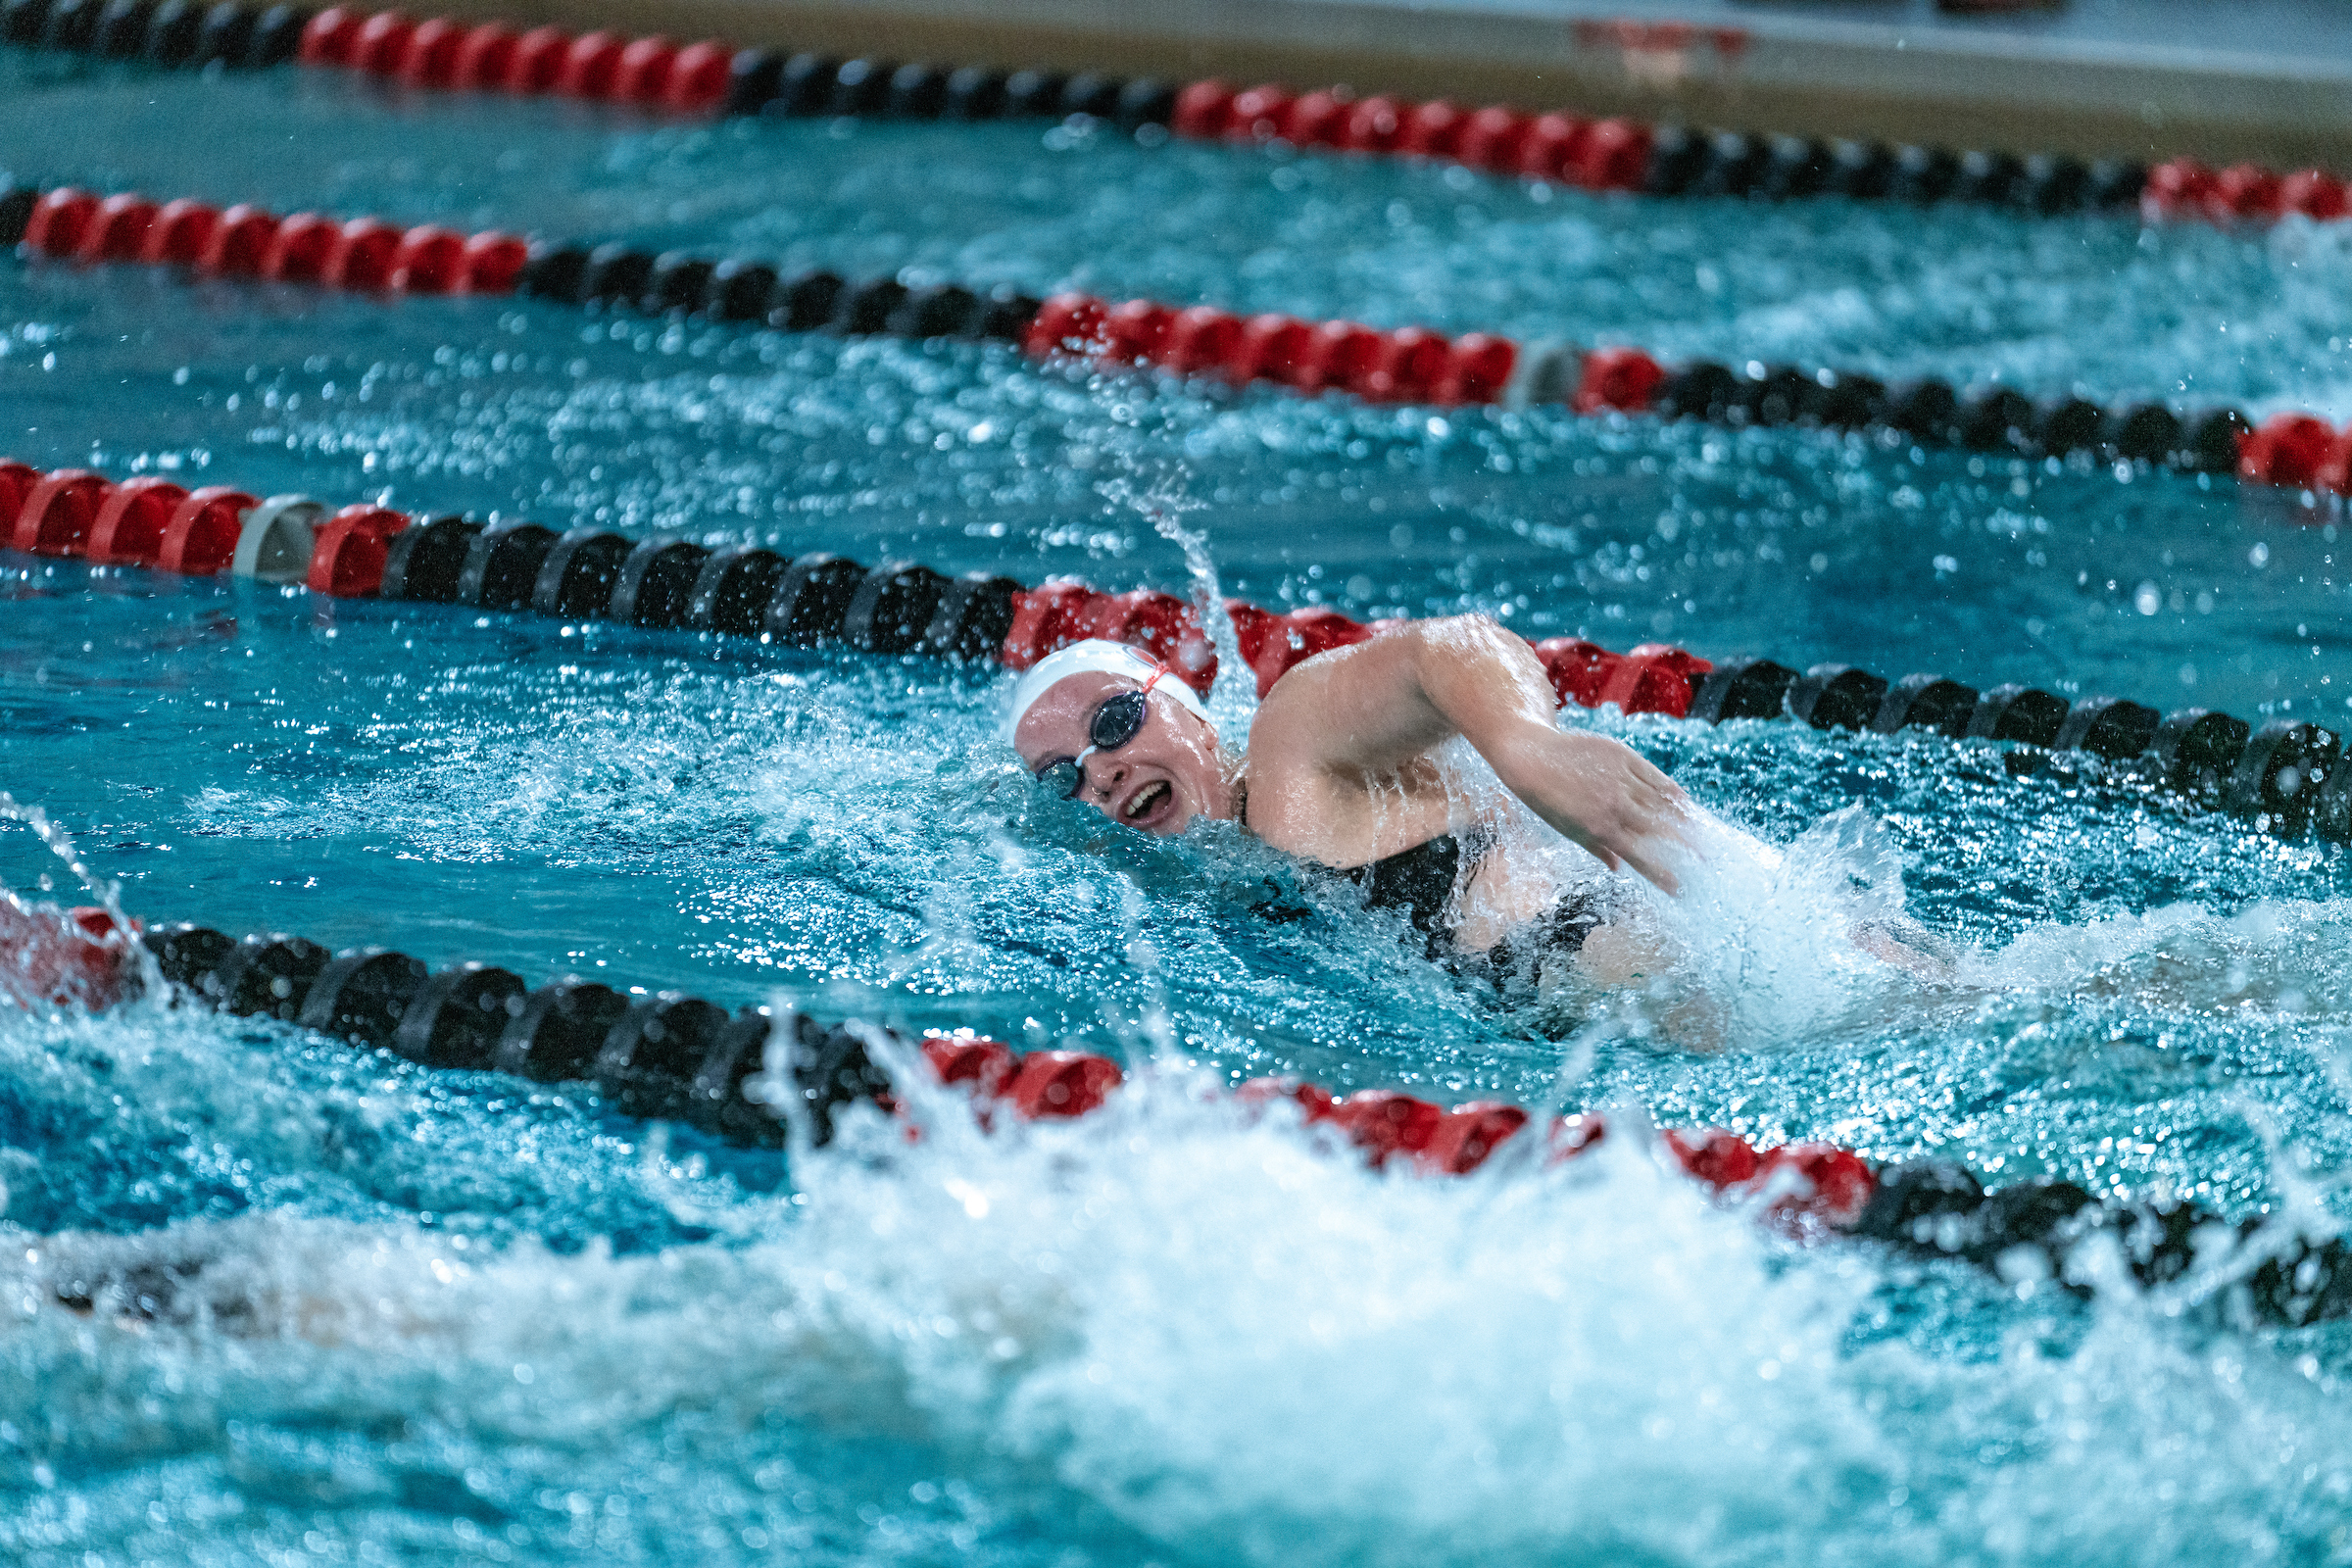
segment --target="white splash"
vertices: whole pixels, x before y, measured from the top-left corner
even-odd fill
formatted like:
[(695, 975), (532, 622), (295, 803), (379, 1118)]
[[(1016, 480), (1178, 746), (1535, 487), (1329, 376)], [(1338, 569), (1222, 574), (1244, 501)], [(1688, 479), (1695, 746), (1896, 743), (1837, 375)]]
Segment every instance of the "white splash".
[(1218, 658), (1219, 676), (1207, 701), (1212, 721), (1230, 749), (1237, 753), (1245, 747), (1257, 705), (1253, 677), (1242, 655), (1205, 531), (1186, 528), (1181, 519), (1189, 513), (1205, 510), (1206, 505), (1185, 493), (1180, 472), (1158, 474), (1149, 486), (1140, 490), (1122, 476), (1101, 481), (1097, 490), (1114, 505), (1127, 507), (1150, 521), (1159, 536), (1178, 546), (1186, 561), (1190, 598), (1200, 624), (1209, 637)]

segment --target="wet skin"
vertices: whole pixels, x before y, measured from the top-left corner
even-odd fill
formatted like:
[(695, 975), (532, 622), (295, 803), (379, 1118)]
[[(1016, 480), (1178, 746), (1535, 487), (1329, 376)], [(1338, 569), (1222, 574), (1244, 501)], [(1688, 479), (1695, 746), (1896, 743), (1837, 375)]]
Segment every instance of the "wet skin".
[[(1469, 824), (1431, 753), (1456, 737), (1466, 738), (1534, 813), (1614, 868), (1628, 866), (1670, 893), (1677, 884), (1661, 857), (1687, 844), (1690, 806), (1678, 786), (1624, 745), (1604, 737), (1558, 729), (1549, 682), (1526, 643), (1483, 616), (1417, 621), (1302, 662), (1285, 674), (1257, 710), (1246, 761), (1228, 760), (1211, 726), (1159, 691), (1150, 694), (1145, 725), (1125, 747), (1083, 755), (1080, 798), (1123, 824), (1161, 836), (1182, 832), (1194, 818), (1240, 819), (1272, 847), (1336, 867), (1360, 866)], [(1087, 753), (1092, 717), (1106, 698), (1140, 684), (1126, 677), (1090, 671), (1058, 681), (1025, 714), (1014, 735), (1014, 748), (1032, 770)], [(1492, 916), (1493, 933), (1464, 924), (1464, 945), (1483, 948), (1508, 926), (1541, 910), (1553, 895), (1493, 866), (1482, 868), (1476, 904)]]

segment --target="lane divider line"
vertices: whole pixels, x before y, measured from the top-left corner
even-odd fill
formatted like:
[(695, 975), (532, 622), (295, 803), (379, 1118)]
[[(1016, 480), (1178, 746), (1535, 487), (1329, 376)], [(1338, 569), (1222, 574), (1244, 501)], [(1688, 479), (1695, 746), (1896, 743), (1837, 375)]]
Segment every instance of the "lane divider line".
[(0, 10), (0, 38), (19, 46), (184, 67), (261, 70), (295, 59), (312, 68), (339, 68), (419, 89), (562, 96), (682, 116), (754, 115), (967, 121), (1083, 116), (1132, 131), (1153, 125), (1193, 139), (1452, 162), (1490, 174), (1661, 197), (1698, 194), (1777, 201), (1814, 196), (1984, 204), (2043, 215), (2136, 208), (2146, 220), (2263, 223), (2293, 214), (2330, 222), (2352, 211), (2345, 180), (2316, 168), (2281, 172), (2244, 162), (2219, 171), (2187, 157), (2157, 164), (1802, 138), (1371, 94), (1204, 79), (1181, 84), (1097, 73), (940, 66), (614, 33), (438, 18), (419, 21), (403, 12), (183, 0), (9, 0)]
[[(1218, 675), (1218, 658), (1191, 602), (1150, 589), (1108, 595), (1066, 577), (1033, 587), (987, 571), (951, 577), (913, 561), (865, 564), (824, 550), (790, 558), (756, 546), (712, 549), (667, 534), (639, 539), (588, 526), (560, 533), (528, 520), (412, 515), (363, 502), (336, 510), (309, 496), (257, 497), (222, 485), (190, 491), (152, 475), (116, 483), (88, 469), (40, 470), (0, 460), (0, 544), (29, 555), (197, 575), (232, 572), (338, 598), (377, 598), (733, 636), (789, 646), (840, 645), (863, 653), (1001, 663), (1016, 671), (1076, 641), (1103, 637), (1144, 648), (1205, 695)], [(2008, 745), (2010, 772), (2091, 769), (2139, 779), (2188, 805), (2233, 813), (2278, 836), (2352, 840), (2352, 774), (2338, 733), (2308, 722), (2277, 718), (2260, 726), (2206, 709), (2158, 710), (2104, 695), (2074, 701), (2015, 682), (1981, 690), (1935, 673), (1889, 678), (1839, 662), (1795, 669), (1759, 657), (1714, 662), (1668, 644), (1645, 644), (1622, 653), (1562, 636), (1531, 643), (1561, 704), (1705, 722), (1787, 719), (1820, 730), (1909, 732)], [(1236, 600), (1225, 605), (1260, 698), (1296, 663), (1379, 632), (1325, 606), (1276, 612)]]
[(1998, 384), (1967, 397), (1936, 377), (1889, 387), (1867, 375), (1752, 362), (1738, 368), (1707, 361), (1669, 368), (1638, 348), (1520, 342), (1479, 331), (1448, 337), (1413, 325), (1396, 329), (1065, 293), (1042, 302), (1007, 287), (984, 295), (949, 282), (910, 289), (890, 277), (854, 284), (821, 269), (786, 278), (764, 263), (540, 240), (306, 213), (280, 218), (248, 203), (230, 207), (19, 185), (0, 194), (0, 243), (65, 261), (184, 267), (200, 274), (308, 284), (366, 294), (517, 293), (579, 306), (699, 318), (780, 330), (1004, 340), (1040, 359), (1091, 360), (1105, 370), (1143, 368), (1387, 403), (1562, 405), (1577, 413), (1691, 417), (1736, 428), (1798, 426), (2021, 458), (2091, 457), (2334, 494), (2352, 493), (2352, 433), (2306, 414), (2278, 413), (2257, 429), (2233, 407), (2179, 416), (2158, 401), (2110, 410), (2077, 397), (2038, 403)]
[[(918, 1059), (937, 1087), (966, 1095), (978, 1125), (1079, 1119), (1108, 1106), (1126, 1077), (1116, 1061), (1089, 1052), (1014, 1050), (969, 1030), (912, 1038), (856, 1020), (829, 1026), (799, 1012), (756, 1005), (733, 1011), (680, 992), (624, 991), (567, 974), (535, 988), (511, 970), (471, 960), (434, 970), (410, 955), (373, 945), (333, 952), (300, 937), (265, 931), (239, 938), (187, 922), (123, 932), (103, 909), (55, 910), (0, 902), (0, 939), (35, 962), (18, 964), (17, 999), (30, 1004), (108, 1006), (140, 985), (130, 943), (143, 947), (177, 1002), (243, 1017), (270, 1018), (437, 1070), (504, 1073), (549, 1084), (589, 1082), (610, 1108), (628, 1117), (683, 1121), (737, 1146), (783, 1148), (787, 1114), (798, 1116), (818, 1148), (834, 1141), (837, 1119), (861, 1102), (904, 1117), (902, 1089), (873, 1055)], [(2190, 1204), (2109, 1205), (2064, 1180), (2031, 1179), (1990, 1192), (1962, 1164), (1933, 1159), (1875, 1167), (1854, 1151), (1820, 1142), (1765, 1148), (1723, 1128), (1662, 1131), (1656, 1150), (1719, 1200), (1798, 1241), (1871, 1243), (1923, 1259), (1965, 1261), (2014, 1280), (2020, 1248), (2034, 1252), (2047, 1277), (2068, 1282), (2075, 1248), (2119, 1243), (2140, 1288), (2169, 1284), (2210, 1259), (2217, 1226), (2265, 1259), (2213, 1302), (2227, 1322), (2296, 1326), (2352, 1314), (2352, 1243), (2264, 1238), (2259, 1219), (2232, 1226)], [(1247, 1109), (1294, 1102), (1308, 1125), (1326, 1127), (1373, 1167), (1429, 1177), (1470, 1175), (1528, 1132), (1529, 1111), (1504, 1102), (1473, 1101), (1448, 1107), (1396, 1091), (1366, 1090), (1342, 1098), (1298, 1080), (1258, 1078), (1236, 1086), (1232, 1098)], [(1541, 1160), (1557, 1165), (1626, 1134), (1591, 1113), (1556, 1117), (1541, 1130)]]

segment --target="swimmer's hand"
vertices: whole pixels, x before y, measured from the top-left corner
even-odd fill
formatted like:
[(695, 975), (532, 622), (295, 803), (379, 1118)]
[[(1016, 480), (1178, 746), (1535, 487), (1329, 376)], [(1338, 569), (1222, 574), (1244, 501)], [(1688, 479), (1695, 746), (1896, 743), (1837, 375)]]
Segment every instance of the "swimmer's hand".
[(1666, 775), (1620, 741), (1589, 733), (1558, 730), (1545, 715), (1540, 722), (1511, 724), (1508, 733), (1480, 748), (1501, 781), (1546, 823), (1616, 870), (1628, 867), (1671, 895), (1680, 889), (1666, 858), (1676, 848), (1688, 853), (1696, 849), (1690, 833), (1691, 809), (1686, 793)]

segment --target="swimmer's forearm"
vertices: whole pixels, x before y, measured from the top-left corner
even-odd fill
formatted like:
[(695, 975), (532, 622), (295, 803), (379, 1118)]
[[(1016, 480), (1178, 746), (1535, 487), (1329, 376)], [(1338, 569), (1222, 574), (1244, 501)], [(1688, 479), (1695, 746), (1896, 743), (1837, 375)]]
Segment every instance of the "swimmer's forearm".
[(1413, 670), (1423, 699), (1447, 729), (1462, 734), (1494, 769), (1499, 780), (1547, 823), (1614, 868), (1628, 866), (1669, 893), (1678, 885), (1659, 854), (1684, 838), (1689, 803), (1681, 788), (1624, 744), (1591, 733), (1562, 731), (1556, 724), (1554, 695), (1539, 659), (1526, 642), (1486, 617), (1468, 616), (1420, 623), (1413, 629)]
[(1688, 845), (1689, 798), (1671, 779), (1625, 745), (1607, 737), (1560, 730), (1547, 721), (1514, 725), (1492, 749), (1480, 748), (1501, 782), (1544, 821), (1613, 868), (1630, 868), (1668, 893), (1677, 891), (1678, 880), (1661, 856), (1676, 845)]

